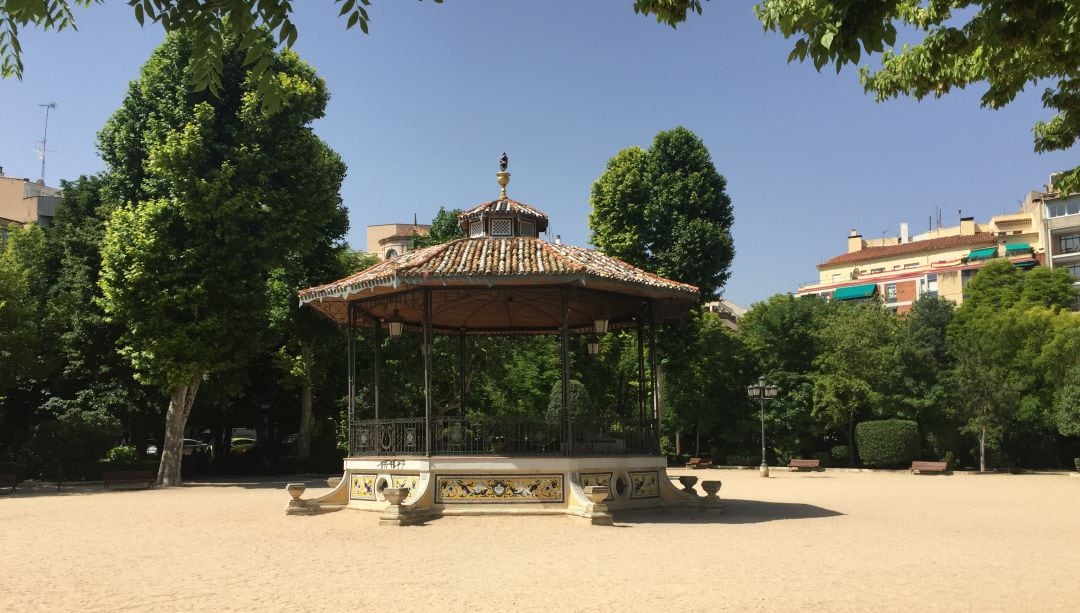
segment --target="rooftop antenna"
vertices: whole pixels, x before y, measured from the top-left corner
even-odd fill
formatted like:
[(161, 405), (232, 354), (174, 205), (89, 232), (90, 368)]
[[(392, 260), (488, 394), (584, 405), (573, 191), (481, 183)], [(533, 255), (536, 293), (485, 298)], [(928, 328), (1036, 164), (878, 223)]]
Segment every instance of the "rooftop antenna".
[(47, 150), (47, 130), (49, 113), (51, 109), (55, 109), (58, 105), (54, 102), (40, 104), (37, 106), (45, 108), (45, 119), (43, 137), (40, 147), (37, 149), (37, 153), (41, 161), (41, 171), (40, 180), (43, 185), (45, 182), (45, 176), (46, 154), (49, 150)]

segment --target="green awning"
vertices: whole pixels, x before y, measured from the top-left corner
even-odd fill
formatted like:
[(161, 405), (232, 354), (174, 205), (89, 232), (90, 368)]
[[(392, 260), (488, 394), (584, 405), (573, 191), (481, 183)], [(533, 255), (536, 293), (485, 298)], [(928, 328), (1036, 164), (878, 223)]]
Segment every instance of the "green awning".
[(833, 297), (836, 300), (843, 300), (864, 299), (873, 296), (877, 288), (877, 283), (842, 287), (835, 290)]
[(1037, 262), (1033, 260), (1023, 261), (1014, 263), (1014, 267), (1015, 266), (1022, 269), (1032, 268), (1036, 266)]
[(1010, 244), (1006, 246), (1006, 255), (1010, 255), (1021, 254), (1031, 251), (1031, 246), (1027, 243), (1017, 243), (1015, 244)]
[(997, 252), (997, 246), (989, 247), (971, 250), (967, 257), (968, 261), (973, 261), (987, 259), (996, 256)]

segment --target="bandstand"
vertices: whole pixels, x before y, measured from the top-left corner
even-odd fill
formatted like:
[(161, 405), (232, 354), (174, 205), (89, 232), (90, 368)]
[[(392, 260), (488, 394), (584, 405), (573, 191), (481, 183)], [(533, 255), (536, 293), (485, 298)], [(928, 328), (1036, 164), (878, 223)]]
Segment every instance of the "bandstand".
[[(445, 515), (498, 514), (565, 514), (601, 520), (612, 510), (674, 506), (720, 508), (714, 485), (706, 498), (695, 495), (688, 480), (680, 490), (670, 482), (659, 446), (659, 406), (655, 331), (658, 324), (684, 317), (698, 299), (697, 288), (653, 275), (596, 251), (542, 240), (549, 221), (543, 212), (506, 196), (509, 180), (504, 153), (498, 175), (501, 196), (462, 213), (458, 220), (467, 238), (406, 252), (338, 281), (300, 291), (300, 301), (341, 326), (347, 333), (349, 446), (342, 479), (326, 496), (302, 500), (302, 489), (293, 490), (287, 513), (306, 514), (347, 508), (383, 512), (384, 523), (407, 523)], [(465, 369), (466, 336), (556, 335), (560, 338), (562, 415), (557, 422), (538, 416), (466, 416)], [(571, 335), (587, 335), (590, 354), (598, 347), (597, 335), (631, 329), (637, 338), (638, 393), (636, 415), (613, 420), (580, 415), (571, 410), (569, 346)], [(423, 360), (424, 407), (411, 417), (382, 417), (382, 348), (385, 335), (396, 337), (404, 331), (418, 332), (422, 342), (416, 358)], [(462, 411), (450, 416), (433, 409), (433, 336), (446, 335), (457, 338)], [(374, 368), (368, 396), (374, 404), (362, 420), (356, 409), (356, 330), (369, 327)]]

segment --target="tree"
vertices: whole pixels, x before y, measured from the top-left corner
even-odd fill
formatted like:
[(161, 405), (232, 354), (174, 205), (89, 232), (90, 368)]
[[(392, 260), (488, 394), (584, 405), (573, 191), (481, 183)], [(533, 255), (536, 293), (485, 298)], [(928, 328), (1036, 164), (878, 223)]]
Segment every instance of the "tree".
[[(1051, 120), (1034, 124), (1035, 150), (1039, 152), (1070, 149), (1080, 135), (1080, 47), (1075, 42), (1080, 31), (1080, 13), (1074, 0), (876, 0), (763, 0), (754, 9), (767, 30), (779, 31), (785, 38), (797, 38), (788, 60), (811, 61), (818, 70), (833, 62), (838, 72), (846, 63), (859, 64), (863, 54), (881, 54), (881, 69), (860, 68), (860, 78), (866, 91), (880, 101), (905, 95), (920, 100), (931, 95), (938, 98), (954, 90), (985, 81), (987, 88), (981, 98), (982, 106), (997, 109), (1009, 104), (1027, 85), (1050, 82), (1042, 96), (1043, 105), (1057, 114)], [(1069, 171), (1059, 184), (1064, 194), (1080, 190), (1080, 166)], [(895, 49), (898, 30), (923, 36), (918, 43)]]
[(892, 417), (895, 407), (890, 402), (890, 395), (894, 392), (900, 364), (895, 347), (899, 327), (898, 320), (877, 302), (860, 304), (840, 304), (832, 311), (819, 332), (821, 351), (815, 360), (816, 371), (814, 377), (814, 414), (828, 426), (844, 433), (849, 446), (849, 460), (854, 465), (855, 453), (855, 424), (861, 414), (872, 413), (876, 418)]
[(448, 211), (441, 206), (431, 224), (428, 235), (413, 234), (412, 247), (414, 249), (440, 244), (465, 237), (465, 233), (460, 227), (458, 219), (461, 209), (453, 209)]
[(732, 202), (726, 193), (726, 181), (717, 171), (703, 142), (685, 127), (658, 133), (648, 151), (634, 146), (623, 150), (610, 160), (605, 171), (592, 186), (589, 222), (592, 243), (605, 253), (662, 276), (698, 286), (703, 301), (712, 300), (727, 280), (734, 251), (730, 230), (733, 223)]
[[(282, 266), (287, 253), (308, 253), (325, 238), (320, 234), (341, 211), (334, 185), (324, 182), (336, 173), (312, 172), (311, 164), (326, 155), (326, 145), (311, 132), (310, 123), (323, 115), (328, 96), (324, 83), (291, 51), (275, 55), (272, 63), (283, 94), (275, 111), (264, 106), (256, 88), (256, 76), (245, 69), (244, 43), (226, 35), (213, 61), (221, 66), (222, 84), (217, 96), (191, 89), (184, 75), (198, 68), (199, 56), (192, 51), (202, 43), (191, 34), (172, 34), (153, 54), (117, 111), (100, 134), (100, 149), (108, 167), (106, 178), (118, 203), (107, 225), (102, 251), (101, 304), (110, 317), (125, 327), (120, 349), (142, 381), (159, 386), (170, 397), (158, 483), (177, 485), (184, 429), (201, 382), (243, 363), (266, 320), (269, 271)], [(266, 33), (260, 44), (270, 44)]]
[[(214, 0), (206, 2), (194, 2), (187, 0), (127, 0), (139, 25), (159, 24), (166, 33), (184, 32), (195, 41), (190, 66), (191, 85), (197, 90), (209, 89), (216, 95), (222, 93), (226, 69), (216, 52), (230, 39), (244, 58), (242, 66), (247, 69), (268, 109), (274, 110), (287, 90), (274, 74), (276, 44), (292, 48), (300, 34), (292, 20), (293, 6), (288, 0)], [(35, 26), (45, 30), (77, 29), (71, 6), (88, 7), (101, 0), (10, 0), (0, 5), (0, 77), (23, 76), (22, 51), (18, 36), (20, 27)], [(701, 0), (634, 0), (633, 8), (636, 13), (656, 16), (657, 20), (673, 27), (684, 20), (690, 11), (701, 13)], [(357, 25), (363, 33), (368, 33), (370, 18), (367, 8), (372, 0), (334, 0), (349, 30)], [(272, 37), (261, 36), (260, 29), (270, 33)], [(444, 0), (431, 0), (438, 5)]]

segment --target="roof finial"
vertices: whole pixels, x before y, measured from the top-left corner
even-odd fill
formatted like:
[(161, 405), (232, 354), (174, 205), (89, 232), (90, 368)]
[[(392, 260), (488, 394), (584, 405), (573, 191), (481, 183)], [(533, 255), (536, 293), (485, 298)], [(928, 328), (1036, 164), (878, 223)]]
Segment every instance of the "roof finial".
[(506, 187), (510, 179), (510, 174), (507, 170), (508, 164), (508, 155), (503, 151), (499, 161), (500, 172), (497, 173), (497, 179), (501, 189), (501, 193), (500, 198), (504, 199), (507, 198)]

